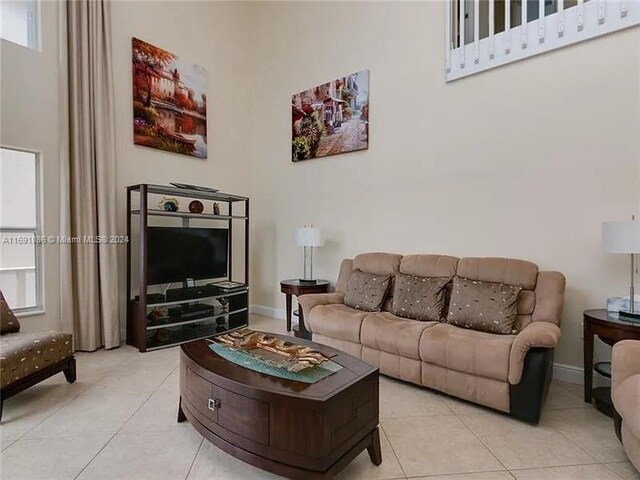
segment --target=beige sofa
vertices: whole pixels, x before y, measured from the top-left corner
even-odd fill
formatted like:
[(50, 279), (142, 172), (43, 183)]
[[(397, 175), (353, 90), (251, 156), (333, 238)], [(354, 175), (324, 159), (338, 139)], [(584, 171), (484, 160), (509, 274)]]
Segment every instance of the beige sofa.
[[(491, 258), (458, 258), (440, 255), (401, 255), (386, 253), (365, 253), (342, 262), (334, 293), (305, 295), (299, 297), (304, 325), (312, 334), (313, 340), (342, 350), (377, 366), (383, 374), (430, 388), (507, 413), (529, 422), (538, 422), (552, 373), (553, 350), (559, 340), (565, 281), (564, 276), (557, 272), (541, 272), (535, 264), (522, 260)], [(460, 328), (443, 322), (418, 321), (398, 317), (389, 312), (393, 293), (392, 288), (381, 312), (374, 313), (357, 310), (342, 304), (350, 273), (355, 269), (380, 275), (402, 273), (424, 277), (452, 277), (456, 275), (470, 279), (524, 286), (518, 298), (516, 329), (517, 335), (498, 335)]]
[(640, 341), (624, 340), (614, 345), (612, 356), (612, 398), (616, 412), (615, 417), (616, 431), (632, 464), (640, 471)]

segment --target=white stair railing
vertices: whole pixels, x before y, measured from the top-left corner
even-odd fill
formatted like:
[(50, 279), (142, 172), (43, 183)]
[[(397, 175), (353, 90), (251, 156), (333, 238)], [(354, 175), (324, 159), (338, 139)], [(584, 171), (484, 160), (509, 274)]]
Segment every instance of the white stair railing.
[[(480, 38), (480, 0), (473, 0), (473, 16), (465, 16), (465, 10), (470, 8), (465, 0), (449, 0), (446, 16), (446, 42), (445, 63), (446, 81), (451, 81), (502, 65), (619, 30), (640, 25), (640, 1), (616, 0), (578, 0), (574, 6), (565, 9), (565, 0), (557, 0), (555, 13), (546, 14), (544, 0), (538, 0), (539, 13), (537, 19), (528, 20), (528, 0), (521, 0), (521, 24), (511, 28), (511, 1), (504, 1), (504, 30), (496, 33), (496, 6), (494, 0), (488, 0), (488, 36)], [(469, 18), (473, 18), (473, 41), (465, 43), (465, 23)], [(452, 22), (454, 5), (457, 6), (457, 21)], [(451, 36), (457, 34), (456, 42)]]

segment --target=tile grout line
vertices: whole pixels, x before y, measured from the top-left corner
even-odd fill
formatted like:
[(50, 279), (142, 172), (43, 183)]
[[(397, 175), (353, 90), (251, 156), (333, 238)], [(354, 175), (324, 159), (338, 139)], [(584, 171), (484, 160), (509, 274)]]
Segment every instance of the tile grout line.
[(408, 477), (391, 442), (391, 440), (388, 435), (383, 426), (382, 423), (379, 423), (379, 427), (386, 439), (398, 464), (405, 479), (408, 478)]
[[(39, 422), (25, 432), (14, 440), (9, 446), (2, 450), (3, 451), (10, 447), (18, 441), (35, 440), (41, 439), (38, 437), (26, 439), (24, 437), (35, 429), (63, 408), (81, 396), (93, 389), (96, 385), (93, 385), (83, 391), (81, 391), (75, 395), (71, 396), (68, 400), (64, 402), (57, 408)], [(96, 378), (96, 384), (109, 375), (105, 374)], [(121, 366), (127, 360), (125, 359), (120, 363), (114, 365), (114, 368)]]
[(457, 415), (459, 420), (465, 428), (471, 432), (473, 436), (477, 439), (498, 462), (504, 469), (506, 471), (510, 473), (510, 470), (490, 447), (483, 442), (482, 440), (464, 420), (461, 416)]
[[(624, 477), (623, 477), (611, 468), (608, 463), (602, 463), (602, 466), (603, 464), (605, 468), (614, 474), (614, 475), (622, 480), (624, 480)], [(610, 462), (611, 464), (616, 463), (629, 463), (627, 462)]]
[(84, 466), (78, 473), (74, 478), (74, 480), (78, 479), (87, 468), (110, 443), (115, 437), (124, 427), (131, 419), (135, 415), (139, 412), (141, 408), (145, 405), (154, 394), (173, 372), (175, 368), (169, 372), (155, 390), (152, 391), (147, 397), (138, 407), (127, 419), (109, 439)]
[(575, 446), (582, 451), (589, 457), (593, 459), (597, 463), (603, 463), (599, 459), (595, 457), (595, 455), (568, 437), (558, 429), (551, 424), (544, 421), (543, 422), (542, 417), (540, 423), (541, 423), (547, 426), (556, 432), (564, 438), (571, 444)]
[(471, 475), (474, 476), (480, 474), (502, 473), (506, 473), (510, 475), (514, 480), (517, 480), (510, 471), (506, 470), (491, 470), (487, 471), (469, 472), (457, 473), (435, 474), (422, 475), (406, 477), (409, 480), (419, 480), (425, 478), (433, 478), (448, 477), (467, 476)]
[(191, 462), (185, 477), (184, 480), (188, 480), (188, 478), (191, 472), (197, 458), (199, 454), (205, 439), (203, 436), (199, 445)]

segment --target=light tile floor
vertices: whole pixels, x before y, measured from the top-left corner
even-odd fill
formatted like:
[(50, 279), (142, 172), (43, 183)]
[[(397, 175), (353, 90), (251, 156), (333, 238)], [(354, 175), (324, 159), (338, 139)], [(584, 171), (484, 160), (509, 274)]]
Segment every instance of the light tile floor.
[[(179, 349), (175, 348), (141, 354), (131, 347), (125, 346), (114, 350), (77, 354), (79, 380), (70, 386), (60, 374), (6, 401), (0, 432), (0, 477), (4, 480), (122, 479), (143, 480), (243, 480), (274, 479), (278, 477), (244, 464), (208, 443), (188, 423), (176, 424)], [(611, 420), (583, 402), (576, 386), (553, 381), (540, 425), (531, 426), (477, 406), (382, 376), (380, 382), (381, 435), (383, 462), (379, 467), (372, 466), (365, 451), (341, 473), (339, 478), (377, 480), (403, 478), (447, 480), (640, 480), (615, 437)], [(284, 333), (284, 322), (254, 315), (250, 318), (252, 328)]]

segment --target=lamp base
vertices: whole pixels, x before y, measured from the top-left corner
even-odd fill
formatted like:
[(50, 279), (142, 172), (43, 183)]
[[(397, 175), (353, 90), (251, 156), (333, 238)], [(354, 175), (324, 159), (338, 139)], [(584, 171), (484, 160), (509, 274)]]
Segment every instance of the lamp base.
[(619, 310), (619, 312), (618, 312), (620, 316), (629, 318), (634, 319), (638, 321), (640, 321), (640, 312), (632, 312), (623, 310)]
[(317, 280), (313, 279), (314, 280), (306, 279), (298, 279), (299, 283), (302, 285), (315, 285), (317, 284)]

